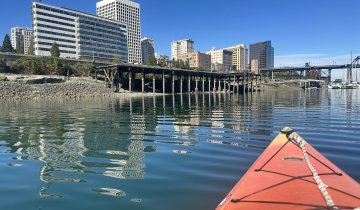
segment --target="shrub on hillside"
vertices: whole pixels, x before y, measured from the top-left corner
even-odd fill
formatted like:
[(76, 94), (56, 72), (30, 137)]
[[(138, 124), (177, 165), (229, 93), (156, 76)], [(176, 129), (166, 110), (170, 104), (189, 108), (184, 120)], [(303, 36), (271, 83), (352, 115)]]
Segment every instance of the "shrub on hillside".
[(76, 76), (89, 76), (91, 72), (95, 69), (94, 65), (90, 63), (77, 63), (72, 66), (72, 74), (74, 74)]
[[(90, 63), (81, 63), (79, 62), (72, 65), (65, 61), (55, 57), (25, 57), (20, 59), (19, 59), (12, 64), (11, 68), (13, 73), (26, 74), (49, 75), (59, 75), (68, 76), (72, 75), (79, 76), (89, 76), (91, 72), (95, 69), (94, 65)], [(1, 67), (1, 59), (0, 61), (0, 69)]]
[(5, 58), (1, 57), (0, 58), (0, 72), (6, 72), (7, 70), (7, 60)]
[(52, 74), (59, 75), (63, 75), (64, 71), (64, 66), (65, 66), (63, 61), (57, 58), (51, 57), (42, 57), (38, 58), (30, 57), (26, 57), (24, 58), (19, 59), (12, 65), (12, 69), (14, 73), (28, 74), (47, 75)]

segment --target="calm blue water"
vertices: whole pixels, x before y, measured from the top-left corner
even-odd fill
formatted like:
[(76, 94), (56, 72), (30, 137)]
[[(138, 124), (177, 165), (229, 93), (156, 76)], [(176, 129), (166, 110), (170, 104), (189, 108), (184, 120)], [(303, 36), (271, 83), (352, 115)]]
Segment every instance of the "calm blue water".
[(250, 95), (230, 96), (230, 94), (167, 96), (125, 99), (95, 99), (13, 102), (0, 102), (0, 209), (28, 210), (99, 209), (148, 209), (152, 210), (171, 209), (214, 209), (247, 169), (262, 152), (283, 127), (289, 126), (296, 130), (316, 148), (356, 180), (360, 182), (360, 90), (309, 90), (311, 91), (261, 92)]

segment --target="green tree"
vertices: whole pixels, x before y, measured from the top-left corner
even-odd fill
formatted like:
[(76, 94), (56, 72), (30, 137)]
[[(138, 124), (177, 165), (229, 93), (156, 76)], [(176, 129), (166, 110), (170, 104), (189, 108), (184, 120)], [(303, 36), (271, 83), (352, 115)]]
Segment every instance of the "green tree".
[(24, 54), (24, 41), (23, 36), (18, 36), (16, 42), (16, 53), (19, 54)]
[(34, 46), (33, 37), (31, 37), (29, 46), (27, 54), (30, 55), (34, 55)]
[(164, 59), (158, 59), (158, 63), (157, 61), (158, 65), (158, 66), (162, 67), (166, 67), (167, 65), (166, 60)]
[(190, 69), (190, 63), (188, 58), (185, 62), (184, 67), (185, 65), (185, 69)]
[(185, 69), (185, 64), (183, 60), (181, 59), (180, 58), (179, 64), (179, 68), (184, 69)]
[(116, 57), (113, 57), (113, 59), (111, 63), (117, 65), (123, 63), (122, 59), (118, 56), (114, 56)]
[(176, 61), (175, 58), (172, 58), (171, 64), (171, 68), (172, 66), (174, 69)]
[(52, 45), (51, 49), (50, 50), (51, 56), (54, 57), (60, 57), (60, 52), (59, 47), (55, 41)]
[(147, 65), (152, 66), (156, 66), (157, 64), (157, 60), (154, 55), (149, 55), (147, 61)]
[(4, 39), (1, 50), (3, 51), (1, 52), (12, 52), (10, 53), (14, 52), (14, 50), (11, 43), (10, 38), (8, 34), (6, 34), (4, 38)]
[(147, 63), (146, 64), (150, 66), (152, 66), (152, 61), (151, 56), (148, 56), (147, 61)]
[(152, 57), (152, 60), (153, 66), (157, 66), (158, 65), (158, 61), (156, 57), (154, 55), (150, 56)]
[(79, 62), (77, 63), (72, 66), (73, 72), (76, 76), (89, 76), (91, 72), (95, 69), (95, 66), (93, 64), (89, 63), (81, 63)]

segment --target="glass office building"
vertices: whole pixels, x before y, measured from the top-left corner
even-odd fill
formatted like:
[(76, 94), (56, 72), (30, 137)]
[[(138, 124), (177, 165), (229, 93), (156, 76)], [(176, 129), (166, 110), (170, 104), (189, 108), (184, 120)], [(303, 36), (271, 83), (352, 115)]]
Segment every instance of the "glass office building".
[(57, 7), (37, 2), (33, 2), (32, 14), (33, 18), (34, 43), (35, 51), (35, 55), (50, 56), (50, 50), (53, 43), (56, 42), (60, 49), (61, 57), (68, 58), (72, 58), (84, 60), (105, 61), (109, 61), (118, 56), (122, 61), (127, 62), (128, 60), (127, 28), (126, 24), (116, 21), (107, 19), (93, 15), (80, 12), (65, 8)]
[(253, 60), (257, 60), (259, 69), (267, 69), (274, 68), (274, 49), (272, 46), (271, 41), (266, 41), (264, 42), (260, 42), (253, 44), (250, 45), (250, 62)]

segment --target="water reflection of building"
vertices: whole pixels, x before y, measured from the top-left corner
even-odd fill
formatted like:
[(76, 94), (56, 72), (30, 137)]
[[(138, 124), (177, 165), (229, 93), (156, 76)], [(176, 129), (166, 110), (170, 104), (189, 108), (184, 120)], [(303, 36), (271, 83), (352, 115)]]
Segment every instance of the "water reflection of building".
[(39, 145), (40, 153), (41, 155), (37, 158), (44, 163), (40, 171), (40, 178), (46, 185), (40, 189), (39, 193), (41, 197), (60, 197), (62, 196), (48, 191), (48, 185), (59, 183), (77, 183), (82, 182), (82, 180), (74, 177), (74, 174), (84, 172), (85, 167), (80, 161), (87, 150), (84, 145), (84, 137), (85, 125), (82, 121), (85, 119), (75, 117), (72, 119), (77, 119), (77, 122), (65, 122), (57, 127), (47, 126), (40, 127)]
[(143, 142), (146, 131), (145, 118), (143, 111), (138, 105), (133, 104), (132, 99), (124, 100), (123, 98), (116, 101), (110, 101), (108, 102), (104, 118), (94, 126), (89, 128), (90, 133), (86, 137), (86, 147), (93, 152), (92, 156), (108, 160), (108, 163), (103, 165), (101, 169), (98, 168), (99, 163), (90, 163), (89, 167), (106, 176), (121, 179), (144, 179), (145, 167), (142, 159), (144, 158), (146, 148)]
[(1, 114), (2, 119), (8, 119), (10, 128), (0, 134), (0, 138), (10, 142), (12, 153), (18, 154), (18, 159), (39, 160), (43, 162), (39, 174), (39, 178), (45, 184), (38, 193), (43, 197), (62, 197), (54, 192), (49, 192), (49, 186), (59, 183), (77, 183), (85, 181), (78, 177), (82, 174), (103, 175), (114, 178), (127, 179), (143, 179), (145, 166), (142, 160), (145, 153), (154, 151), (154, 147), (144, 147), (143, 142), (146, 131), (144, 111), (136, 110), (132, 112), (124, 110), (129, 109), (128, 100), (121, 107), (119, 102), (109, 101), (105, 104), (101, 101), (66, 102), (56, 102), (49, 104), (37, 102), (26, 107), (20, 107), (27, 111), (19, 114), (18, 109)]
[(145, 119), (144, 114), (136, 114), (132, 113), (132, 108), (131, 108), (130, 115), (130, 139), (129, 137), (130, 142), (127, 148), (127, 152), (122, 153), (129, 157), (127, 160), (112, 159), (111, 164), (115, 165), (112, 167), (108, 167), (104, 173), (104, 175), (116, 178), (125, 179), (144, 179), (144, 171), (145, 165), (142, 160), (145, 155), (144, 150), (145, 148), (143, 142), (146, 130)]

